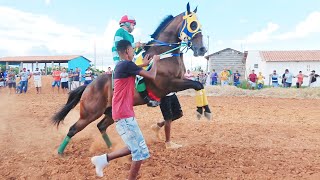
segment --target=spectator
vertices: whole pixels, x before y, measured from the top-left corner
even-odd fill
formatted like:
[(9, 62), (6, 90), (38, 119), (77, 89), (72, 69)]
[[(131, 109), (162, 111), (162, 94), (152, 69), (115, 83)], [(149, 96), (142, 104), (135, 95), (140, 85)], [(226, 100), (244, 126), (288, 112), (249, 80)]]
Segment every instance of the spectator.
[(258, 87), (257, 87), (259, 90), (263, 88), (264, 82), (265, 77), (262, 75), (262, 72), (259, 72), (259, 76), (258, 74), (257, 79)]
[(84, 85), (88, 85), (92, 82), (93, 76), (93, 74), (89, 67), (88, 67), (86, 71), (85, 72), (85, 80)]
[(199, 82), (203, 85), (205, 85), (207, 77), (205, 73), (204, 74), (203, 70), (201, 70), (198, 76), (199, 76)]
[(299, 71), (299, 74), (293, 78), (297, 78), (296, 87), (299, 88), (300, 88), (303, 83), (303, 78), (305, 77), (309, 77), (306, 75), (302, 74), (302, 71)]
[(67, 73), (65, 68), (63, 68), (62, 71), (61, 75), (60, 73), (61, 82), (61, 86), (63, 93), (64, 95), (65, 93), (68, 89), (68, 73)]
[(1, 67), (0, 70), (0, 92), (1, 90), (5, 85), (5, 83), (4, 72), (3, 74)]
[(4, 80), (4, 87), (8, 86), (7, 85), (7, 81), (8, 69), (3, 72)]
[(229, 72), (228, 79), (228, 83), (231, 82), (232, 78), (231, 80), (231, 77), (233, 73), (231, 70), (231, 67), (229, 67), (228, 69), (227, 67), (228, 74)]
[(233, 75), (234, 86), (238, 87), (240, 84), (240, 78), (241, 76), (239, 72), (238, 71), (237, 69), (236, 71)]
[(220, 74), (221, 85), (224, 86), (224, 85), (228, 85), (228, 79), (230, 75), (226, 68), (224, 68), (224, 69)]
[(190, 80), (194, 80), (194, 75), (189, 71), (191, 70), (187, 70), (187, 71), (184, 76), (185, 78)]
[(13, 88), (16, 89), (16, 74), (12, 67), (10, 67), (10, 69), (8, 73), (8, 80), (9, 92), (11, 95), (12, 91), (11, 89)]
[(53, 77), (52, 90), (53, 94), (54, 92), (54, 88), (56, 85), (58, 89), (58, 93), (59, 93), (60, 87), (60, 78), (61, 70), (60, 72), (59, 68), (57, 68), (53, 71), (52, 75)]
[(286, 71), (282, 76), (282, 87), (285, 87), (286, 83), (285, 84), (285, 79)]
[(285, 86), (286, 88), (290, 88), (292, 84), (292, 80), (293, 76), (289, 71), (287, 68), (285, 71), (285, 78), (284, 76), (285, 82)]
[(80, 85), (80, 76), (81, 78), (79, 68), (76, 68), (76, 69), (73, 74), (73, 81), (72, 85), (71, 90), (73, 90), (79, 87)]
[(279, 85), (278, 80), (279, 76), (276, 72), (276, 71), (275, 69), (271, 75), (270, 73), (270, 78), (272, 82), (272, 87), (279, 87)]
[(218, 79), (218, 75), (215, 71), (215, 69), (213, 69), (211, 74), (210, 77), (211, 81), (211, 85), (217, 85)]
[(254, 90), (256, 86), (257, 76), (255, 73), (255, 70), (252, 70), (252, 73), (250, 74), (248, 79), (249, 79), (250, 88), (253, 90)]
[(108, 72), (107, 70), (106, 74), (112, 74), (112, 70), (111, 67), (108, 67)]
[(38, 66), (36, 69), (32, 74), (34, 78), (34, 83), (37, 93), (37, 94), (41, 93), (41, 85), (42, 87), (41, 79), (42, 75), (41, 74), (41, 70), (40, 72)]
[(71, 89), (73, 81), (73, 69), (70, 69), (68, 72), (68, 86), (70, 92), (71, 90)]
[(312, 72), (309, 77), (310, 77), (310, 82), (309, 86), (312, 87), (316, 87), (316, 83), (317, 79), (319, 76), (318, 74), (315, 74), (315, 70), (310, 71)]
[(28, 79), (32, 78), (30, 77), (30, 73), (26, 71), (26, 68), (23, 68), (23, 70), (20, 75), (20, 78), (21, 82), (20, 80), (21, 85), (20, 90), (20, 94), (21, 94), (23, 90), (25, 94), (27, 91)]

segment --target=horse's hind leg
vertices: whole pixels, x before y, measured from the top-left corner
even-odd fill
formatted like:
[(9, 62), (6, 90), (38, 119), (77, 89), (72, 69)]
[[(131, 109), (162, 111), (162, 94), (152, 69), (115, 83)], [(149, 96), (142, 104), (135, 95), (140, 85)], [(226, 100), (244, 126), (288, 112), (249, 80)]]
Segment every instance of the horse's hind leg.
[(97, 126), (99, 130), (102, 135), (102, 136), (108, 147), (109, 148), (111, 148), (112, 144), (110, 140), (108, 134), (107, 136), (106, 130), (110, 125), (114, 123), (113, 119), (112, 118), (111, 107), (108, 107), (105, 112), (105, 116), (104, 117), (97, 125)]
[(66, 147), (70, 141), (73, 136), (82, 130), (89, 124), (96, 119), (92, 120), (86, 119), (79, 119), (76, 123), (72, 125), (69, 129), (67, 136), (66, 136), (61, 144), (58, 149), (58, 154), (63, 154), (64, 151)]

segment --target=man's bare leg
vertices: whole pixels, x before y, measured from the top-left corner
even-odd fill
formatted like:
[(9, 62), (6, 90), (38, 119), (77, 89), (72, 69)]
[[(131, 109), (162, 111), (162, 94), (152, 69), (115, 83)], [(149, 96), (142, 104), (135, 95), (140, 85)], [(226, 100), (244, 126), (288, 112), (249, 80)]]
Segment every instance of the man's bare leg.
[(142, 159), (141, 161), (132, 161), (132, 162), (129, 174), (128, 180), (136, 180), (138, 175), (138, 173), (140, 169), (142, 163)]
[(159, 133), (158, 131), (162, 128), (161, 127), (165, 126), (164, 127), (165, 135), (166, 140), (165, 141), (167, 150), (168, 149), (174, 149), (182, 147), (182, 145), (177, 144), (173, 142), (171, 142), (171, 124), (172, 120), (169, 120), (165, 121), (165, 120), (161, 122), (156, 124), (157, 125), (153, 125), (152, 128), (155, 132), (156, 134), (157, 132), (157, 138)]

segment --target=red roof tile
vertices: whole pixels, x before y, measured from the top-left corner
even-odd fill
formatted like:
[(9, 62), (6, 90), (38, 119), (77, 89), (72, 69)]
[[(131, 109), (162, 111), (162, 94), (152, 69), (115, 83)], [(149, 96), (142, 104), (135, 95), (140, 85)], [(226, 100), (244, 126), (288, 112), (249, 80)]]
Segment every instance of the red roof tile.
[(286, 62), (309, 61), (320, 61), (320, 50), (301, 50), (297, 51), (260, 51), (260, 56), (261, 54), (262, 59), (268, 62)]
[(64, 61), (68, 61), (75, 58), (79, 57), (81, 55), (67, 55), (65, 56), (24, 56), (6, 57), (0, 58), (0, 62), (8, 62), (6, 61), (13, 62), (37, 62), (35, 61), (42, 62), (49, 62), (56, 61), (54, 62)]

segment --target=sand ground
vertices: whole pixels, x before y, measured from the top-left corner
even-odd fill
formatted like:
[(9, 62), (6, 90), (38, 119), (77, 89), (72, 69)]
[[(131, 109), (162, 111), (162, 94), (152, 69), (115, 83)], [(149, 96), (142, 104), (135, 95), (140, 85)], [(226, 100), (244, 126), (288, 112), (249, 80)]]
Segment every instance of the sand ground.
[[(299, 99), (244, 97), (209, 97), (210, 106), (213, 112), (213, 121), (208, 121), (204, 119), (196, 120), (194, 112), (195, 108), (194, 97), (179, 96), (184, 114), (182, 118), (173, 123), (172, 132), (172, 141), (185, 145), (181, 149), (171, 150), (165, 150), (163, 142), (156, 142), (149, 126), (161, 120), (160, 109), (143, 106), (135, 107), (137, 118), (150, 150), (151, 156), (142, 166), (139, 179), (297, 179), (320, 179), (320, 99)], [(51, 124), (50, 118), (67, 100), (67, 94), (53, 94), (49, 86), (43, 88), (43, 94), (35, 94), (35, 88), (30, 88), (29, 94), (9, 95), (2, 90), (0, 97), (0, 179), (96, 179), (94, 168), (90, 162), (90, 157), (101, 153), (110, 152), (106, 147), (96, 127), (97, 121), (91, 124), (72, 139), (63, 157), (57, 155), (57, 148), (65, 136), (70, 126), (75, 123), (79, 115), (79, 106), (72, 110), (63, 123), (57, 128)], [(104, 171), (105, 175), (104, 179), (125, 179), (130, 166), (130, 156), (113, 161)], [(114, 144), (114, 150), (123, 147), (123, 143), (115, 131), (115, 127), (113, 124), (107, 131)]]

